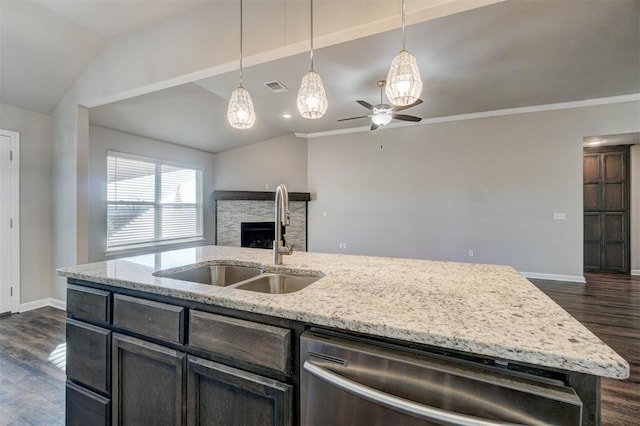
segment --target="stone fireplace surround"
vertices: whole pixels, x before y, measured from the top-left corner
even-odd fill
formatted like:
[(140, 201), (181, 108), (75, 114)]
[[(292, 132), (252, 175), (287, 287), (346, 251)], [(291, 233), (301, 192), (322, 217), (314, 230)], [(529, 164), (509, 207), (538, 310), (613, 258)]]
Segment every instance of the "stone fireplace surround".
[[(261, 222), (274, 221), (274, 212), (275, 192), (249, 191), (214, 191), (211, 197), (214, 204), (216, 231), (215, 244), (220, 245), (241, 247), (241, 222)], [(292, 245), (295, 251), (307, 251), (307, 204), (310, 199), (310, 193), (298, 192), (289, 192), (290, 224), (286, 229), (286, 241)]]

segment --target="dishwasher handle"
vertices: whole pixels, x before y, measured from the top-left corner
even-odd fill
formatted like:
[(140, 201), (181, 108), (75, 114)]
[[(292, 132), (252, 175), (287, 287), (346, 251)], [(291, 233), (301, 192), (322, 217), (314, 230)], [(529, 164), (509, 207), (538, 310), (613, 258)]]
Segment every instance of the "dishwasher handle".
[(318, 365), (306, 359), (303, 364), (303, 368), (306, 372), (315, 377), (354, 395), (396, 411), (422, 419), (436, 422), (442, 425), (449, 426), (516, 426), (516, 424), (489, 420), (448, 411), (425, 405), (389, 394), (354, 381), (337, 374)]

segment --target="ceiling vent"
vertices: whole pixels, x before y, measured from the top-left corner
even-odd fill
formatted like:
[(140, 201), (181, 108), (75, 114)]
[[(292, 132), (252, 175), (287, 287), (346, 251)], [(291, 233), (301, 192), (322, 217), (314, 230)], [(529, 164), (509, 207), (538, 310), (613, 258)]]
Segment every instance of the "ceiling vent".
[(276, 81), (266, 82), (264, 84), (268, 89), (275, 93), (279, 93), (286, 92), (289, 90), (283, 83), (277, 80)]

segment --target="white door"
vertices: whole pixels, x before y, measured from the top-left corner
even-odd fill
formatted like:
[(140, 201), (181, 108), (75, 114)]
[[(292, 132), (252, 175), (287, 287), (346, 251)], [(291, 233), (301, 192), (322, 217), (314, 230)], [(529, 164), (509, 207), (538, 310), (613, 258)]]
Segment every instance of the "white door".
[(10, 312), (18, 310), (17, 297), (18, 285), (15, 268), (16, 262), (19, 262), (16, 244), (17, 240), (14, 236), (15, 229), (13, 215), (16, 211), (17, 193), (17, 175), (11, 157), (15, 157), (12, 152), (17, 143), (17, 133), (0, 130), (0, 313)]

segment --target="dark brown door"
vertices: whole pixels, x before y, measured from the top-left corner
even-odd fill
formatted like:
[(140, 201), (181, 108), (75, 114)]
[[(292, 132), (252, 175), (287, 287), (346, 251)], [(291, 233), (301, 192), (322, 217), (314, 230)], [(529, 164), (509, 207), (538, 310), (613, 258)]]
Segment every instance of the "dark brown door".
[(583, 155), (583, 188), (584, 210), (584, 269), (588, 272), (605, 272), (630, 273), (629, 259), (630, 255), (629, 216), (629, 146), (615, 146), (599, 148), (585, 148)]

